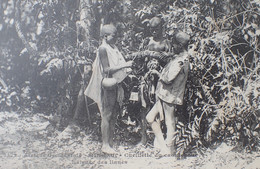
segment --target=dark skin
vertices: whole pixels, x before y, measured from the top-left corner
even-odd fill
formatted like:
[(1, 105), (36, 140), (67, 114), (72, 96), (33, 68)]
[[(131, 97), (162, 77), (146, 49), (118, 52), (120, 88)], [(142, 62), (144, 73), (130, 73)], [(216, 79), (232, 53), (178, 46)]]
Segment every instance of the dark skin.
[[(111, 154), (116, 153), (113, 149), (113, 136), (115, 127), (116, 117), (119, 111), (119, 105), (117, 101), (117, 89), (108, 90), (104, 89), (103, 88), (104, 96), (104, 109), (102, 113), (101, 129), (102, 135), (102, 143), (103, 143), (102, 147), (102, 151), (105, 153)], [(114, 75), (112, 74), (124, 68), (128, 68), (132, 66), (132, 61), (125, 62), (124, 64), (119, 65), (111, 67), (109, 64), (108, 53), (107, 55), (107, 50), (106, 48), (101, 46), (99, 49), (99, 56), (101, 60), (102, 67), (105, 74)], [(117, 48), (115, 46), (116, 39), (115, 38), (115, 34), (116, 33), (112, 32), (104, 37), (104, 41), (108, 44), (113, 48)]]
[(162, 28), (163, 28), (162, 22), (159, 18), (155, 17), (151, 19), (150, 26), (150, 32), (154, 41), (156, 42), (156, 45), (154, 47), (150, 47), (148, 46), (149, 49), (148, 50), (160, 52), (169, 52), (170, 50), (170, 45), (168, 41), (163, 37), (163, 32)]
[[(163, 60), (173, 56), (173, 53), (170, 52), (170, 44), (168, 40), (163, 37), (162, 33), (162, 25), (161, 20), (157, 18), (153, 18), (149, 24), (150, 26), (150, 30), (152, 37), (149, 38), (149, 42), (147, 38), (147, 40), (145, 43), (145, 50), (141, 52), (134, 53), (129, 56), (132, 58), (141, 58), (148, 57), (150, 61), (156, 60), (155, 61), (162, 59)], [(147, 128), (146, 124), (146, 120), (145, 118), (147, 114), (150, 109), (150, 107), (145, 107), (147, 108), (142, 109), (141, 116), (142, 114), (142, 120), (141, 118), (142, 124), (141, 132), (142, 136), (141, 143), (145, 145), (147, 141), (146, 128)], [(150, 69), (146, 74), (144, 78), (146, 79), (149, 75), (150, 76), (156, 77), (154, 78), (159, 77), (159, 73), (156, 69)], [(156, 87), (157, 79), (151, 82), (154, 83), (154, 88)], [(160, 140), (159, 143), (161, 143), (162, 146), (164, 141), (165, 140)], [(153, 119), (149, 121), (148, 122), (152, 123), (154, 119)], [(164, 150), (165, 149), (167, 149), (165, 144)]]
[[(147, 122), (149, 123), (154, 132), (156, 141), (157, 141), (160, 146), (161, 153), (166, 154), (174, 153), (173, 152), (173, 144), (172, 140), (174, 136), (176, 122), (175, 107), (173, 104), (167, 103), (163, 101), (158, 100), (150, 111), (146, 117)], [(165, 123), (167, 127), (167, 137), (165, 141), (163, 135), (161, 128), (160, 127), (160, 122), (156, 121), (155, 118), (159, 113), (160, 121), (165, 120)], [(174, 51), (180, 53), (185, 51), (184, 45), (180, 43), (177, 43), (173, 45)], [(164, 111), (164, 116), (163, 114)]]
[(136, 52), (129, 55), (128, 58), (138, 58), (147, 56), (152, 57), (156, 59), (162, 59), (165, 61), (170, 57), (174, 55), (174, 53), (170, 52), (171, 45), (168, 40), (163, 37), (162, 30), (162, 25), (160, 21), (152, 21), (154, 22), (150, 23), (150, 28), (151, 38), (144, 43), (147, 44), (144, 51), (140, 52)]
[[(112, 67), (109, 66), (109, 64), (106, 48), (104, 47), (100, 47), (99, 49), (99, 53), (101, 60), (101, 64), (102, 62), (103, 69), (106, 74), (108, 73), (112, 74), (116, 72), (121, 69), (131, 67), (133, 62), (131, 61), (126, 62), (125, 64)], [(116, 43), (115, 34), (113, 33), (109, 35), (107, 35), (105, 36), (106, 42), (113, 48), (115, 48), (115, 41)]]
[[(171, 126), (175, 126), (174, 121), (175, 117), (173, 111), (174, 113), (174, 106), (164, 103), (159, 102), (161, 101), (156, 101), (155, 105), (152, 108), (148, 113), (146, 117), (147, 122), (148, 122), (152, 129), (155, 135), (155, 141), (154, 143), (155, 147), (159, 148), (162, 154), (170, 154), (171, 152), (170, 148), (168, 146), (171, 142), (172, 137), (170, 131), (174, 131), (174, 127)], [(168, 40), (163, 37), (162, 30), (162, 24), (161, 20), (155, 17), (151, 19), (150, 26), (150, 31), (152, 35), (152, 37), (149, 42), (146, 48), (146, 50), (155, 52), (159, 52), (159, 56), (163, 55), (162, 59), (163, 58), (172, 58), (175, 54), (169, 51), (172, 51), (170, 50), (171, 46)], [(165, 120), (167, 128), (167, 138), (165, 141), (162, 133), (160, 121)], [(153, 69), (154, 70), (150, 70), (150, 74), (153, 74), (158, 76), (158, 78), (160, 74), (157, 70)], [(159, 121), (155, 120), (157, 115), (159, 115)], [(165, 119), (163, 113), (163, 112), (165, 112)]]

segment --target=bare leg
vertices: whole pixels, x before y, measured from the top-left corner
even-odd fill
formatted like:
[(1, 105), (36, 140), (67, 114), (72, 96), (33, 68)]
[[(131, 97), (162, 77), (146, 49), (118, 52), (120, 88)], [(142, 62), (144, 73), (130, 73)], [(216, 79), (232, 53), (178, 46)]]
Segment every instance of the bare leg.
[(101, 125), (102, 139), (102, 151), (106, 153), (110, 153), (111, 149), (110, 151), (111, 147), (109, 145), (109, 117), (107, 114), (103, 116), (102, 119)]
[(173, 149), (174, 147), (173, 140), (175, 129), (176, 122), (175, 111), (175, 105), (166, 103), (164, 101), (163, 106), (163, 107), (165, 111), (165, 122), (167, 129), (166, 145), (171, 149), (171, 153), (173, 153), (174, 150)]
[(113, 142), (113, 135), (111, 129), (113, 130), (114, 126), (112, 126), (110, 125), (114, 122), (111, 122), (113, 118), (114, 111), (114, 107), (116, 103), (116, 99), (115, 94), (117, 93), (113, 90), (104, 90), (104, 109), (102, 113), (101, 129), (102, 135), (102, 143), (103, 141), (102, 150), (103, 152), (111, 154), (115, 152), (109, 144), (112, 139)]
[(110, 120), (110, 131), (109, 140), (109, 144), (112, 148), (113, 146), (113, 140), (115, 128), (115, 124), (117, 120), (117, 116), (119, 111), (121, 110), (119, 110), (119, 106), (116, 102), (113, 109), (113, 111), (112, 116)]
[(167, 148), (163, 135), (160, 125), (160, 123), (156, 121), (155, 122), (155, 118), (159, 113), (160, 105), (160, 101), (157, 101), (146, 117), (147, 120), (149, 124), (150, 124), (153, 131), (155, 135), (155, 139), (156, 139), (160, 147), (162, 153), (168, 153), (169, 151), (168, 152)]
[(147, 132), (146, 134), (147, 129), (146, 116), (149, 109), (147, 108), (142, 108), (141, 111), (141, 134), (142, 138), (141, 139), (141, 143), (144, 145), (146, 145), (147, 141)]

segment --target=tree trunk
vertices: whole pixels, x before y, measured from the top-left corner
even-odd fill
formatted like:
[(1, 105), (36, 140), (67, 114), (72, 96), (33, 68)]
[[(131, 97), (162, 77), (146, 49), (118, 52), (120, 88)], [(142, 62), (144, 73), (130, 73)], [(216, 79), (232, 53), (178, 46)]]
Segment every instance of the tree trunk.
[[(90, 5), (90, 1), (88, 0), (80, 0), (79, 6), (80, 16), (80, 20), (76, 22), (77, 32), (77, 47), (78, 49), (87, 47), (88, 49), (90, 45), (90, 36), (89, 32), (90, 26), (89, 15), (88, 6)], [(83, 78), (84, 74), (83, 75), (84, 71), (79, 73), (81, 73), (83, 83), (81, 84), (81, 88), (78, 94), (76, 107), (75, 109), (75, 113), (73, 119), (77, 121), (79, 121), (79, 119), (83, 119), (83, 122), (86, 116), (84, 115), (87, 114), (87, 120), (90, 126), (91, 122), (88, 106), (87, 99), (84, 95), (84, 92), (87, 85), (86, 84), (86, 79)], [(85, 43), (87, 45), (82, 45)], [(77, 54), (78, 56), (79, 58), (79, 54)], [(86, 50), (89, 51), (89, 49)]]
[(17, 0), (15, 6), (15, 28), (18, 36), (21, 40), (27, 50), (31, 56), (35, 56), (36, 55), (36, 51), (29, 43), (26, 39), (21, 29), (21, 25), (20, 21), (21, 11), (20, 6), (21, 8), (21, 0)]

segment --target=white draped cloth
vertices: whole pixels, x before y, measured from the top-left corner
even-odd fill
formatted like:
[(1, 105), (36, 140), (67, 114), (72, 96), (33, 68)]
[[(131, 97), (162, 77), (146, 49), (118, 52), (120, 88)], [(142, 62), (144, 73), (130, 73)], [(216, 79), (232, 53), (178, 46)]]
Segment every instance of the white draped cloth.
[[(93, 72), (89, 83), (84, 93), (87, 96), (96, 102), (98, 106), (100, 111), (102, 111), (102, 87), (101, 83), (104, 77), (105, 78), (106, 77), (105, 73), (104, 73), (99, 54), (99, 52), (97, 52), (96, 58), (94, 62), (93, 63), (92, 68)], [(104, 47), (106, 50), (109, 63), (109, 67), (119, 66), (125, 63), (126, 62), (124, 58), (117, 48), (113, 48), (108, 44), (104, 41), (103, 41), (100, 47)], [(117, 79), (118, 83), (122, 82), (127, 75), (127, 69), (122, 69), (112, 74), (113, 78)], [(118, 92), (121, 93), (123, 92)]]

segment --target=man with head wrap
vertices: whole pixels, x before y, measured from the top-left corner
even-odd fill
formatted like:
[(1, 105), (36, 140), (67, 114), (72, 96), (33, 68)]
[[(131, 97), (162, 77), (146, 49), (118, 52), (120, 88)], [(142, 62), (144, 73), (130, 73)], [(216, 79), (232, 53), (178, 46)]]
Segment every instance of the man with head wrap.
[[(182, 32), (178, 32), (175, 36), (175, 44), (173, 45), (174, 51), (176, 54), (168, 63), (163, 69), (160, 75), (156, 90), (156, 94), (157, 100), (151, 111), (147, 114), (146, 118), (148, 122), (151, 126), (154, 132), (155, 136), (155, 140), (158, 144), (162, 154), (167, 154), (173, 153), (173, 138), (175, 130), (176, 120), (176, 105), (183, 105), (183, 100), (186, 82), (187, 80), (189, 68), (188, 55), (187, 48), (189, 39), (189, 35)], [(159, 120), (164, 120), (167, 128), (166, 140), (165, 141), (160, 127), (160, 123), (156, 119), (157, 115), (161, 116)]]
[(130, 68), (132, 65), (132, 61), (126, 62), (124, 58), (115, 45), (116, 39), (115, 40), (116, 33), (116, 29), (114, 25), (110, 24), (108, 25), (104, 25), (101, 29), (101, 35), (103, 39), (102, 43), (98, 49), (97, 55), (95, 60), (93, 64), (93, 73), (89, 84), (85, 92), (86, 95), (93, 99), (97, 103), (101, 113), (101, 118), (102, 146), (102, 151), (109, 154), (116, 153), (113, 149), (113, 138), (116, 119), (120, 109), (119, 109), (123, 99), (123, 90), (120, 84), (124, 79), (127, 75), (127, 68)]

